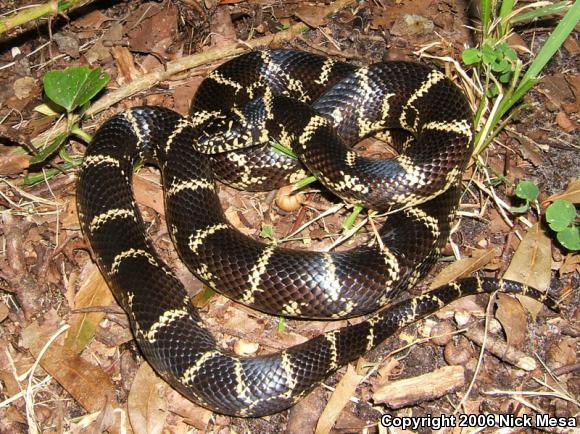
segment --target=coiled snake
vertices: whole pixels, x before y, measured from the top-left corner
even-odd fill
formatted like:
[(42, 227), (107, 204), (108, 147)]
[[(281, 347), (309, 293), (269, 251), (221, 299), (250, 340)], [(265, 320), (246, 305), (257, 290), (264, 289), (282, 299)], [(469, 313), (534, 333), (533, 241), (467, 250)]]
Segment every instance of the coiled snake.
[[(413, 285), (427, 272), (446, 241), (458, 201), (458, 181), (470, 155), (472, 139), (471, 112), (464, 96), (442, 73), (417, 63), (387, 62), (361, 68), (313, 54), (287, 50), (263, 50), (248, 53), (220, 66), (203, 81), (194, 99), (190, 118), (160, 107), (137, 107), (115, 116), (102, 125), (87, 150), (79, 175), (77, 198), (81, 226), (92, 247), (97, 263), (121, 306), (126, 310), (137, 342), (146, 359), (167, 382), (195, 402), (220, 413), (241, 416), (259, 416), (285, 410), (341, 366), (365, 353), (402, 327), (464, 295), (497, 290), (521, 293), (554, 304), (544, 294), (515, 282), (475, 277), (455, 282), (375, 313), (363, 322), (327, 333), (276, 354), (242, 357), (220, 348), (203, 324), (180, 281), (154, 251), (130, 188), (134, 162), (144, 159), (160, 166), (165, 191), (167, 223), (174, 243), (187, 267), (207, 285), (245, 304), (270, 313), (295, 317), (322, 318), (350, 317), (373, 312)], [(325, 253), (291, 250), (261, 243), (238, 232), (225, 219), (216, 190), (214, 175), (235, 186), (256, 189), (280, 185), (303, 173), (303, 165), (342, 199), (380, 211), (392, 210), (374, 243), (343, 252)], [(390, 128), (409, 133), (398, 157), (387, 162), (364, 158), (351, 151), (349, 145), (370, 134), (388, 135)], [(272, 151), (267, 143), (274, 140), (292, 148), (301, 163)]]

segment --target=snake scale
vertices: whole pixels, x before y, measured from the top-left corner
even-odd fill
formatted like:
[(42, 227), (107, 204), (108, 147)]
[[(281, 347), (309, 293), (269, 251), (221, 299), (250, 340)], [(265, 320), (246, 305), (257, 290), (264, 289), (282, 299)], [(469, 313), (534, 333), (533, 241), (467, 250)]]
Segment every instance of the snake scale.
[[(341, 366), (359, 357), (401, 328), (465, 295), (498, 290), (528, 295), (554, 306), (554, 302), (544, 294), (516, 282), (476, 277), (462, 279), (374, 313), (424, 276), (445, 244), (458, 202), (459, 179), (470, 156), (472, 141), (471, 110), (461, 91), (439, 71), (417, 63), (390, 61), (359, 68), (315, 54), (282, 49), (253, 51), (222, 64), (203, 81), (194, 98), (190, 116), (184, 117), (162, 107), (135, 107), (113, 117), (101, 126), (87, 150), (79, 175), (77, 197), (80, 222), (101, 271), (130, 320), (132, 331), (145, 358), (170, 385), (198, 404), (223, 414), (255, 417), (278, 412), (293, 404)], [(303, 175), (308, 169), (328, 188), (349, 203), (361, 204), (373, 210), (391, 211), (374, 242), (346, 251), (327, 253), (291, 250), (263, 243), (241, 234), (226, 220), (217, 195), (215, 177), (235, 186), (258, 190), (279, 186)], [(278, 353), (243, 358), (219, 346), (203, 323), (180, 281), (154, 250), (132, 192), (131, 179), (135, 162), (143, 160), (157, 165), (162, 172), (168, 228), (182, 260), (203, 283), (244, 304), (269, 313), (304, 318), (342, 318), (371, 314), (365, 321), (324, 334)], [(398, 157), (387, 161), (364, 158), (349, 149), (352, 144), (369, 135), (386, 136), (405, 130)], [(299, 161), (271, 150), (271, 140), (291, 148)]]

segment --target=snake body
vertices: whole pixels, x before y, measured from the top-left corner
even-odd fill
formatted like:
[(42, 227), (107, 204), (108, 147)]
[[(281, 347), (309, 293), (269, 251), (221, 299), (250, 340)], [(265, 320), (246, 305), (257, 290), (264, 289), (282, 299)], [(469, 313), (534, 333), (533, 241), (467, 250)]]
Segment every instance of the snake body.
[[(189, 118), (162, 107), (137, 107), (116, 115), (101, 126), (87, 150), (79, 175), (77, 198), (80, 222), (102, 272), (117, 299), (128, 315), (134, 335), (145, 358), (168, 383), (197, 403), (218, 412), (238, 416), (258, 416), (275, 413), (292, 405), (340, 366), (361, 356), (399, 329), (464, 295), (497, 290), (521, 293), (545, 301), (547, 296), (516, 282), (474, 277), (454, 282), (417, 297), (393, 305), (358, 324), (324, 334), (279, 353), (243, 358), (219, 347), (203, 323), (180, 281), (154, 250), (130, 188), (134, 163), (142, 158), (160, 166), (164, 186), (168, 228), (182, 260), (197, 277), (211, 287), (251, 307), (274, 314), (312, 318), (345, 318), (373, 312), (413, 285), (428, 271), (446, 241), (458, 201), (458, 180), (470, 155), (472, 138), (469, 106), (457, 87), (436, 70), (411, 62), (386, 62), (361, 68), (304, 52), (285, 50), (254, 51), (223, 64), (204, 80), (193, 101)], [(326, 253), (291, 250), (262, 243), (239, 233), (225, 218), (218, 198), (214, 176), (240, 188), (261, 189), (285, 183), (303, 169), (302, 164), (344, 200), (379, 210), (399, 210), (390, 215), (373, 243), (343, 252)], [(369, 134), (387, 134), (387, 129), (401, 129), (410, 134), (396, 160), (382, 161), (362, 158), (350, 150), (350, 145)], [(266, 144), (273, 139), (293, 149), (300, 162), (273, 152)]]

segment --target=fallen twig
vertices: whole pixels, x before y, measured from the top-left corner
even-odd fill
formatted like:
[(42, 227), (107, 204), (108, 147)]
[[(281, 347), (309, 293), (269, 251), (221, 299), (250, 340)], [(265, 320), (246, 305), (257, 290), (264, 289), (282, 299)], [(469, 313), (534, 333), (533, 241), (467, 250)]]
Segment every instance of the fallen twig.
[[(85, 116), (92, 116), (107, 109), (114, 104), (126, 98), (150, 87), (178, 73), (212, 62), (241, 54), (261, 46), (275, 46), (296, 36), (308, 29), (307, 25), (303, 23), (297, 23), (283, 31), (248, 41), (232, 43), (221, 47), (211, 48), (207, 50), (169, 62), (147, 74), (139, 77), (116, 90), (109, 93), (98, 100), (87, 111)], [(41, 134), (31, 141), (35, 146), (40, 147), (49, 142), (59, 134), (65, 131), (64, 125), (59, 128), (53, 128)], [(328, 16), (356, 2), (353, 0), (338, 0), (324, 8), (324, 15)], [(70, 121), (74, 123), (78, 121), (78, 117)]]
[(389, 407), (393, 409), (414, 405), (422, 402), (435, 399), (457, 390), (465, 385), (465, 369), (461, 366), (446, 366), (426, 374), (411, 378), (391, 382), (374, 390), (373, 399), (375, 403), (384, 403)]
[[(502, 360), (527, 371), (531, 371), (537, 368), (537, 364), (533, 358), (509, 345), (504, 341), (492, 335), (488, 334), (485, 349)], [(485, 331), (482, 327), (471, 327), (463, 334), (469, 339), (480, 346), (483, 344)]]

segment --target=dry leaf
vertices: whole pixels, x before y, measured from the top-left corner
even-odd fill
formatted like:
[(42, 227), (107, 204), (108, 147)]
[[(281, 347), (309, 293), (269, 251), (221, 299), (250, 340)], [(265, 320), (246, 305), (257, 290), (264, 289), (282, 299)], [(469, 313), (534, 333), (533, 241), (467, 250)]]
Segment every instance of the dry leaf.
[(130, 422), (134, 432), (140, 434), (156, 434), (161, 433), (164, 427), (167, 414), (166, 402), (164, 398), (166, 384), (155, 373), (148, 363), (143, 363), (139, 368), (134, 379), (128, 398), (128, 413)]
[(559, 199), (566, 200), (575, 204), (580, 203), (580, 179), (576, 179), (571, 181), (567, 188), (564, 192), (553, 195), (549, 197), (542, 203), (544, 206), (549, 203)]
[(576, 252), (571, 252), (565, 256), (562, 264), (559, 269), (560, 275), (568, 274), (576, 271), (580, 271), (580, 254)]
[(11, 148), (0, 146), (0, 176), (16, 175), (22, 173), (23, 170), (29, 167), (30, 155), (23, 155), (19, 149), (15, 147)]
[(229, 10), (227, 7), (218, 7), (215, 11), (211, 21), (211, 43), (212, 47), (220, 47), (231, 43), (236, 40), (236, 31), (231, 18)]
[(519, 349), (523, 348), (525, 342), (527, 326), (527, 318), (522, 306), (517, 300), (504, 294), (499, 294), (498, 297), (496, 317), (502, 325), (506, 334), (508, 346), (509, 345)]
[(323, 411), (316, 427), (315, 434), (325, 434), (329, 433), (336, 421), (340, 413), (353, 395), (358, 385), (364, 377), (355, 373), (355, 369), (350, 365), (348, 364), (346, 372), (336, 387)]
[(446, 284), (457, 279), (471, 275), (473, 272), (478, 270), (488, 263), (495, 257), (497, 253), (495, 249), (491, 248), (486, 250), (474, 250), (471, 257), (460, 260), (453, 263), (444, 269), (435, 277), (431, 283), (430, 288), (433, 289)]
[(537, 88), (537, 90), (548, 98), (553, 105), (559, 108), (566, 102), (574, 99), (572, 92), (565, 78), (564, 74), (557, 74), (553, 75), (547, 75), (542, 79), (540, 84)]
[(0, 322), (1, 322), (5, 320), (9, 313), (9, 309), (5, 302), (0, 302)]
[[(71, 327), (68, 332), (64, 345), (65, 347), (73, 352), (80, 353), (88, 344), (92, 339), (99, 325), (105, 314), (104, 312), (92, 312), (90, 313), (73, 314), (72, 320), (69, 322)], [(113, 296), (106, 283), (102, 277), (96, 266), (92, 265), (87, 279), (83, 284), (75, 296), (74, 307), (78, 308), (98, 306), (107, 306), (113, 302)]]
[(20, 100), (25, 99), (29, 97), (34, 93), (37, 88), (36, 82), (34, 78), (28, 76), (26, 77), (22, 77), (14, 81), (13, 86), (13, 91), (15, 96)]
[(301, 6), (295, 11), (294, 15), (310, 27), (313, 28), (317, 28), (324, 24), (326, 14), (324, 8), (321, 8), (315, 5), (310, 5), (306, 4)]
[(253, 235), (256, 231), (252, 228), (248, 228), (241, 220), (238, 211), (235, 207), (228, 207), (225, 211), (226, 218), (236, 229), (246, 235)]
[[(516, 251), (508, 268), (504, 274), (505, 279), (517, 281), (542, 291), (546, 291), (550, 284), (552, 263), (551, 248), (551, 240), (540, 225), (537, 222), (533, 227), (529, 229)], [(531, 314), (534, 320), (542, 307), (542, 303), (523, 296), (518, 296), (521, 302)]]
[(555, 119), (558, 126), (565, 131), (569, 133), (572, 133), (577, 127), (576, 123), (564, 112), (562, 111), (557, 114)]
[(134, 177), (133, 186), (135, 197), (137, 202), (153, 209), (161, 215), (165, 214), (164, 202), (163, 197), (163, 192), (160, 186), (153, 182), (138, 174)]
[(127, 84), (133, 81), (133, 79), (141, 75), (135, 66), (133, 56), (131, 52), (125, 47), (113, 47), (109, 50), (116, 61), (119, 74), (117, 77), (117, 82), (122, 85)]
[(61, 224), (63, 228), (67, 229), (71, 229), (75, 230), (79, 228), (78, 211), (76, 205), (76, 200), (72, 199), (66, 201), (66, 206), (65, 210), (61, 214)]
[(285, 434), (294, 434), (313, 433), (315, 429), (316, 425), (325, 406), (325, 391), (323, 388), (319, 387), (302, 399), (298, 401), (297, 405), (292, 406), (288, 414), (288, 420), (285, 429)]
[(210, 410), (204, 408), (196, 405), (180, 394), (172, 388), (168, 388), (165, 395), (169, 412), (177, 414), (182, 418), (185, 423), (203, 432), (206, 432), (207, 426), (211, 419), (213, 414)]
[(562, 336), (558, 341), (552, 342), (546, 352), (546, 362), (551, 369), (555, 369), (564, 366), (577, 364), (578, 358), (576, 354), (577, 342), (575, 338), (567, 336)]
[[(101, 368), (90, 363), (66, 348), (52, 344), (40, 359), (40, 365), (84, 408), (90, 412), (100, 411), (108, 400), (115, 408), (117, 405), (115, 399), (115, 389), (108, 376)], [(32, 323), (26, 330), (26, 338), (30, 351), (38, 359), (41, 350), (47, 340), (46, 331), (36, 323)]]

